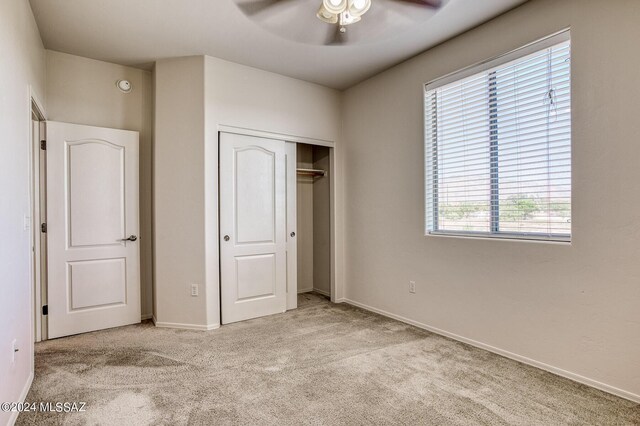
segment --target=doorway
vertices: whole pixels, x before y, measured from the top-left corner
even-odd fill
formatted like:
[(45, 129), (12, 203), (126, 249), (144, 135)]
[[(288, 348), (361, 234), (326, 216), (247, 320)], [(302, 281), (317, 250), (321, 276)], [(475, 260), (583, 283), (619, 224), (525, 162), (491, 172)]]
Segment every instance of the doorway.
[(297, 148), (297, 207), (296, 211), (298, 243), (297, 250), (297, 271), (298, 293), (316, 292), (331, 299), (331, 241), (330, 196), (331, 188), (330, 151), (329, 147), (298, 143)]

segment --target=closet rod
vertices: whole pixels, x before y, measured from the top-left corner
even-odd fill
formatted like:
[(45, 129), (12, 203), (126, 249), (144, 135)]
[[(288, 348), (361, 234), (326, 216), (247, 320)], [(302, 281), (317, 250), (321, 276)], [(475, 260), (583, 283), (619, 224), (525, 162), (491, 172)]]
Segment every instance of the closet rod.
[(313, 176), (313, 177), (320, 176), (324, 177), (326, 175), (326, 171), (321, 169), (307, 169), (299, 168), (297, 169), (296, 170), (298, 175)]

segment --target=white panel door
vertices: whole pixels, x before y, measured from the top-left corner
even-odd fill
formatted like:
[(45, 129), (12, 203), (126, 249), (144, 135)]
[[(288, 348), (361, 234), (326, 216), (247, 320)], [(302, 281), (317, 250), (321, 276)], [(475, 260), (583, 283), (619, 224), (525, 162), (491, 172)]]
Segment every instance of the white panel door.
[(296, 143), (286, 142), (286, 216), (287, 214), (286, 223), (287, 229), (286, 233), (287, 245), (287, 310), (297, 309), (297, 237), (296, 233), (297, 223), (297, 147)]
[(223, 324), (284, 312), (287, 306), (286, 289), (286, 199), (285, 142), (281, 141), (233, 134), (220, 133), (220, 221), (221, 311)]
[(140, 275), (138, 233), (139, 229), (138, 132), (52, 122), (47, 122), (47, 234), (48, 268), (48, 336), (53, 338), (140, 322)]

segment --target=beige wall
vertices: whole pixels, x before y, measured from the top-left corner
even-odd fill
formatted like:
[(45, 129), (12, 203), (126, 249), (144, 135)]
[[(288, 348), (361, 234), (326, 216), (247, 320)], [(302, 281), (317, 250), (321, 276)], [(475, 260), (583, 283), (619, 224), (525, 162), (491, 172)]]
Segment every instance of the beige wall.
[[(49, 120), (138, 131), (140, 135), (140, 230), (141, 266), (141, 310), (143, 317), (150, 317), (152, 313), (152, 247), (151, 192), (152, 140), (153, 92), (150, 72), (137, 69), (48, 50), (46, 50), (46, 87), (48, 103), (47, 107)], [(121, 79), (127, 79), (132, 83), (133, 91), (128, 94), (121, 93), (114, 84)]]
[[(155, 68), (155, 130), (154, 153), (154, 223), (155, 245), (154, 255), (155, 279), (155, 312), (157, 324), (172, 326), (207, 326), (206, 306), (207, 290), (205, 284), (204, 190), (205, 186), (204, 163), (205, 138), (204, 105), (204, 57), (190, 57), (158, 61)], [(199, 284), (200, 297), (190, 297), (190, 284)]]
[[(188, 57), (156, 62), (155, 170), (155, 254), (157, 313), (159, 322), (209, 328), (219, 325), (218, 238), (218, 129), (220, 125), (231, 126), (338, 142), (340, 126), (340, 93), (320, 86), (210, 57)], [(191, 297), (188, 288), (190, 282), (200, 284), (200, 297)]]
[[(638, 225), (640, 168), (639, 72), (640, 2), (636, 0), (535, 0), (346, 91), (344, 99), (346, 155), (346, 264), (347, 298), (515, 356), (631, 398), (640, 399), (640, 229)], [(570, 26), (572, 35), (573, 111), (573, 238), (572, 245), (423, 236), (424, 199), (423, 166), (423, 83), (466, 66), (509, 51)], [(417, 294), (408, 294), (408, 280), (417, 281)]]
[[(25, 396), (33, 371), (33, 332), (32, 285), (30, 278), (30, 261), (31, 247), (29, 230), (24, 230), (24, 217), (29, 215), (29, 170), (28, 159), (30, 142), (31, 117), (29, 96), (31, 86), (34, 93), (41, 101), (45, 101), (45, 53), (28, 1), (1, 1), (0, 7), (0, 123), (0, 237), (0, 378), (0, 402), (18, 401)], [(6, 424), (17, 414), (0, 411), (0, 424)], [(12, 364), (11, 344), (15, 338), (19, 352), (15, 353), (16, 362)]]

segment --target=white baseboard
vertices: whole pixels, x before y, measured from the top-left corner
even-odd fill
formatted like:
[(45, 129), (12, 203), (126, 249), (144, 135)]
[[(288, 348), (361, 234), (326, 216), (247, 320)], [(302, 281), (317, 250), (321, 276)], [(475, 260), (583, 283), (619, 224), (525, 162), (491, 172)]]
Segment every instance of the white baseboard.
[(220, 328), (220, 324), (216, 323), (215, 324), (203, 325), (192, 324), (178, 323), (162, 322), (158, 322), (154, 315), (152, 316), (152, 320), (155, 326), (159, 328), (168, 328), (181, 329), (203, 331), (209, 331), (214, 330)]
[(424, 324), (368, 305), (345, 298), (341, 298), (335, 302), (343, 302), (420, 328), (470, 345), (505, 357), (549, 372), (557, 375), (577, 382), (629, 400), (633, 402), (640, 403), (640, 395), (614, 387), (569, 371), (520, 355), (477, 341)]
[(153, 318), (153, 314), (142, 314), (141, 316), (141, 320), (143, 321), (148, 320)]
[(331, 296), (330, 290), (329, 292), (315, 288), (313, 288), (312, 291), (328, 297), (332, 297)]
[[(26, 383), (22, 390), (18, 401), (15, 401), (21, 403), (25, 402), (26, 397), (31, 387), (34, 377), (34, 371), (31, 371)], [(20, 413), (17, 411), (13, 411), (9, 417), (8, 426), (13, 426), (15, 423)]]
[(310, 292), (314, 291), (314, 289), (312, 288), (308, 288), (304, 289), (298, 289), (297, 292), (298, 294)]

